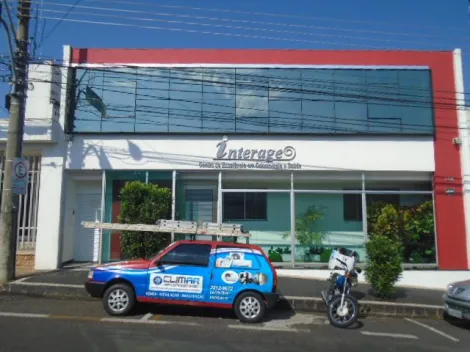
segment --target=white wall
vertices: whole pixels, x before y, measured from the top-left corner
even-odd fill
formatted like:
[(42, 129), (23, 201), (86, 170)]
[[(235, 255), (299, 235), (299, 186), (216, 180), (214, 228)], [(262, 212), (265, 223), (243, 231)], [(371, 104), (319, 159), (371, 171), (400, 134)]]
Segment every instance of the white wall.
[[(466, 109), (457, 109), (458, 117), (459, 134), (452, 137), (456, 138), (460, 138), (461, 164), (461, 169), (463, 184), (464, 204), (464, 208), (466, 227), (467, 264), (467, 266), (470, 270), (470, 130), (470, 112)], [(465, 102), (462, 61), (460, 48), (459, 49), (454, 50), (454, 66), (456, 101)]]
[[(56, 269), (59, 265), (62, 254), (60, 248), (62, 231), (63, 217), (62, 209), (64, 204), (63, 200), (64, 188), (64, 170), (66, 146), (65, 136), (61, 127), (64, 126), (66, 106), (66, 84), (68, 76), (68, 71), (65, 67), (60, 69), (56, 68), (54, 71), (54, 77), (60, 76), (66, 78), (62, 80), (61, 88), (58, 92), (55, 85), (49, 85), (51, 99), (57, 99), (60, 95), (60, 112), (59, 116), (51, 116), (52, 120), (57, 121), (57, 128), (55, 128), (55, 134), (56, 143), (42, 149), (42, 158), (39, 198), (36, 250), (35, 257), (35, 270), (45, 270)], [(67, 62), (70, 52), (70, 47), (64, 48), (64, 58)], [(57, 92), (61, 93), (59, 96)]]
[[(465, 281), (470, 279), (470, 273), (467, 271), (459, 271), (413, 270), (404, 270), (402, 276), (395, 285), (398, 287), (403, 287), (439, 290), (445, 290), (448, 284), (458, 281)], [(280, 277), (287, 277), (303, 279), (326, 280), (332, 271), (328, 270), (314, 270), (316, 269), (306, 270), (276, 269), (277, 272)], [(358, 277), (359, 284), (363, 284), (367, 283), (363, 271)], [(344, 275), (344, 271), (333, 271)], [(327, 286), (327, 282), (325, 280), (325, 287)]]
[[(60, 134), (61, 127), (59, 122), (60, 108), (60, 89), (62, 78), (59, 68), (48, 64), (30, 64), (28, 75), (31, 90), (28, 89), (25, 114), (24, 143), (37, 142), (50, 143), (56, 141)], [(8, 125), (8, 119), (0, 119), (0, 142), (5, 143), (7, 139)]]
[(62, 197), (64, 162), (64, 158), (63, 151), (65, 147), (63, 142), (52, 147), (43, 149), (42, 157), (40, 183), (37, 234), (35, 261), (35, 270), (46, 270), (58, 268), (59, 258), (59, 244), (61, 231), (62, 209)]
[(64, 222), (62, 240), (62, 249), (61, 262), (65, 262), (69, 261), (73, 259), (74, 244), (75, 224), (76, 202), (76, 182), (70, 176), (66, 174), (65, 180), (66, 186), (65, 185), (66, 192), (64, 196), (65, 197), (64, 216)]
[[(434, 171), (434, 147), (432, 138), (422, 137), (399, 138), (389, 137), (317, 137), (238, 136), (230, 136), (227, 145), (229, 149), (282, 149), (289, 145), (295, 148), (296, 155), (294, 160), (287, 162), (281, 161), (280, 164), (296, 163), (301, 164), (301, 170), (342, 170), (417, 171), (430, 172)], [(91, 136), (87, 135), (76, 135), (67, 152), (66, 169), (145, 169), (149, 170), (168, 169), (201, 169), (200, 163), (212, 163), (216, 157), (217, 147), (223, 136), (172, 136), (164, 135), (123, 137), (122, 135)]]

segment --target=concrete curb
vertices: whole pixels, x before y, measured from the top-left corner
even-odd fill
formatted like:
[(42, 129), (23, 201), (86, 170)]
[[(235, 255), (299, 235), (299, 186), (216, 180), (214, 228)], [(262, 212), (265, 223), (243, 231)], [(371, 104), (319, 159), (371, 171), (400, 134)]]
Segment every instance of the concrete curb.
[[(371, 316), (388, 317), (413, 317), (437, 319), (442, 319), (444, 311), (443, 306), (426, 305), (407, 303), (399, 303), (375, 301), (369, 301), (359, 300), (361, 317)], [(4, 294), (61, 299), (90, 300), (96, 301), (98, 299), (90, 297), (82, 285), (71, 285), (19, 282), (14, 282), (0, 287), (0, 293)], [(322, 299), (318, 297), (306, 297), (284, 296), (276, 307), (276, 309), (285, 310), (293, 310), (297, 312), (314, 312), (326, 314), (326, 307)]]
[[(360, 316), (365, 317), (369, 316), (388, 317), (406, 317), (439, 319), (443, 318), (444, 309), (443, 306), (426, 305), (407, 303), (398, 303), (374, 301), (369, 301), (359, 300)], [(317, 312), (326, 313), (326, 307), (322, 299), (317, 297), (292, 297), (288, 296), (284, 298), (286, 303), (280, 302), (281, 305), (286, 306), (290, 306), (294, 311), (305, 312)]]

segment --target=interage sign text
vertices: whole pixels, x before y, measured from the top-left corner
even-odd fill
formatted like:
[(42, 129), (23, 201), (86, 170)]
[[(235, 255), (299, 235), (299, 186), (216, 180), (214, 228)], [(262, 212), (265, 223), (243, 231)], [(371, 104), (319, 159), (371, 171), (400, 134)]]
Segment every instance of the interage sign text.
[(270, 169), (274, 170), (295, 169), (301, 169), (301, 164), (292, 162), (296, 156), (296, 151), (294, 147), (290, 146), (285, 146), (284, 148), (272, 149), (257, 149), (240, 147), (236, 149), (230, 149), (228, 146), (228, 138), (224, 137), (216, 146), (216, 156), (213, 162), (199, 162), (199, 168), (218, 169)]

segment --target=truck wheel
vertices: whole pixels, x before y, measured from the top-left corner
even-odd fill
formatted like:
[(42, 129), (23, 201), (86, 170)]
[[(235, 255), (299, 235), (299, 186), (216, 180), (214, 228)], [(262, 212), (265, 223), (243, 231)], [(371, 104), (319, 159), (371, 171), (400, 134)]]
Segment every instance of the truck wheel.
[(250, 292), (245, 292), (240, 295), (235, 302), (234, 306), (234, 310), (236, 315), (239, 320), (245, 323), (258, 323), (265, 316), (266, 310), (266, 305), (261, 295), (255, 292), (248, 291)]
[(103, 298), (103, 302), (104, 308), (109, 315), (116, 316), (124, 316), (129, 314), (135, 308), (136, 304), (136, 300), (134, 292), (131, 286), (123, 283), (119, 283), (111, 286), (105, 291)]

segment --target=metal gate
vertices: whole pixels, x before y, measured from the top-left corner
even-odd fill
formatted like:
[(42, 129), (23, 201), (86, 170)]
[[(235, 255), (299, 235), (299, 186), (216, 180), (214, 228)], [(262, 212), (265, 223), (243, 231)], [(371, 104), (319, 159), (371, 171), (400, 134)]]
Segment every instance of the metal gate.
[[(40, 155), (31, 155), (26, 157), (29, 162), (29, 180), (26, 194), (19, 196), (18, 209), (17, 247), (17, 250), (35, 250), (37, 231), (37, 217), (38, 213), (39, 197), (41, 157)], [(5, 163), (5, 155), (0, 155), (0, 206), (1, 204), (1, 193), (3, 189), (3, 182)]]

